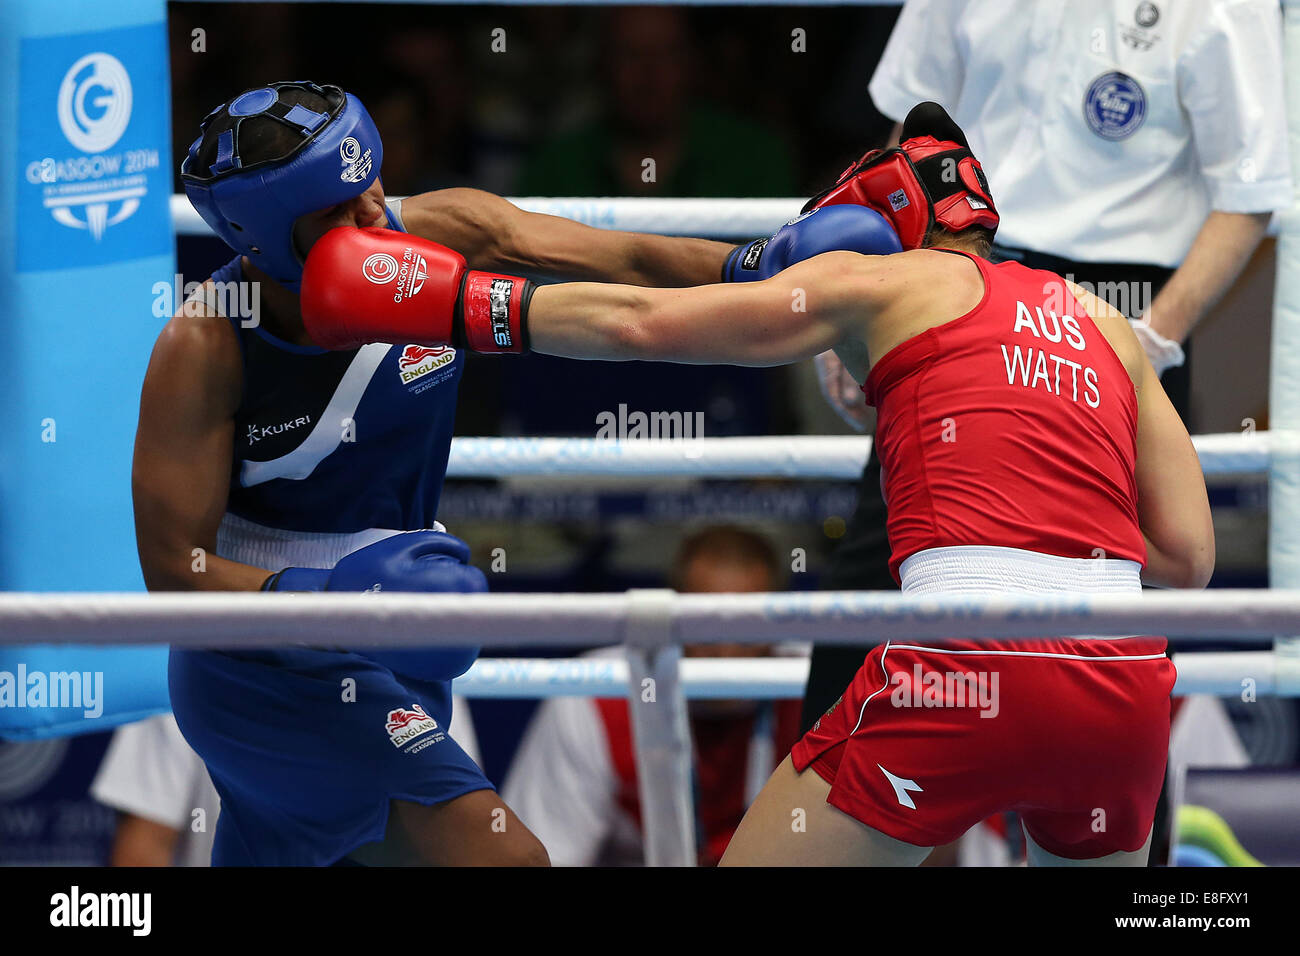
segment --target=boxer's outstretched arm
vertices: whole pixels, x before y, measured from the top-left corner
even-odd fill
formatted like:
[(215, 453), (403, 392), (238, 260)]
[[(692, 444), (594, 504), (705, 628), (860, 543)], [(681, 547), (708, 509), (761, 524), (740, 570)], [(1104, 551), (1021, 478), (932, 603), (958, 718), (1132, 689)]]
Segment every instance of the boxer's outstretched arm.
[(572, 283), (539, 288), (532, 297), (528, 320), (532, 350), (569, 358), (613, 360), (653, 360), (692, 364), (730, 364), (746, 366), (774, 366), (806, 359), (835, 346), (849, 336), (860, 336), (876, 299), (871, 287), (871, 258), (848, 252), (832, 252), (807, 260), (761, 282), (705, 286), (683, 289), (644, 289), (631, 286)]
[(723, 263), (733, 244), (700, 239), (663, 236), (598, 229), (560, 217), (526, 212), (493, 193), (456, 187), (413, 196), (403, 201), (402, 217), (409, 232), (450, 247), (465, 257), (471, 269), (511, 273), (521, 272), (560, 279), (605, 281), (642, 286), (694, 286), (719, 281)]

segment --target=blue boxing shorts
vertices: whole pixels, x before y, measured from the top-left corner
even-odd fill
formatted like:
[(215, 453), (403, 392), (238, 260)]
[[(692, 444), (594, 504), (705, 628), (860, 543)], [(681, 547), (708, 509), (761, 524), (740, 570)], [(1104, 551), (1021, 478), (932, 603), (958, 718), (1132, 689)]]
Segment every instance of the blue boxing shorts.
[(492, 786), (477, 765), (446, 732), (452, 713), (451, 681), (427, 682), (398, 677), (381, 665), (348, 651), (303, 648), (225, 652), (173, 648), (170, 655), (169, 676), (173, 711), (184, 736), (206, 764), (221, 801), (212, 865), (331, 865), (364, 844), (384, 838), (391, 799), (432, 805)]
[[(170, 649), (169, 684), (173, 712), (185, 738), (204, 761), (221, 800), (212, 860), (214, 865), (330, 865), (385, 835), (390, 799), (432, 805), (492, 786), (479, 768), (447, 733), (452, 714), (451, 681), (421, 681), (394, 674), (385, 666), (344, 649), (298, 648), (221, 651)], [(266, 527), (227, 513), (217, 533), (218, 555), (262, 568), (332, 567), (345, 555), (398, 532), (381, 528), (347, 534), (298, 532)]]

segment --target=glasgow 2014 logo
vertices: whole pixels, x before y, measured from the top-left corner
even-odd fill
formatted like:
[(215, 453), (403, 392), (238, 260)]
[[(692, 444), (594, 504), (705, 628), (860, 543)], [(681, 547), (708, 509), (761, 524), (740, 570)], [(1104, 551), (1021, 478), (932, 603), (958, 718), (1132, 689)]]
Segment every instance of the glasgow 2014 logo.
[(134, 149), (113, 153), (106, 152), (119, 142), (132, 119), (133, 93), (129, 72), (117, 58), (105, 52), (92, 52), (77, 59), (64, 75), (57, 91), (56, 110), (58, 125), (68, 143), (81, 154), (62, 158), (47, 156), (27, 164), (26, 180), (42, 187), (41, 203), (55, 221), (66, 227), (87, 231), (97, 243), (108, 229), (134, 215), (147, 191), (146, 173), (160, 165), (157, 149)]
[(111, 148), (122, 136), (130, 119), (132, 100), (132, 89), (129, 75), (119, 60), (107, 53), (97, 52), (82, 57), (66, 73), (59, 91), (57, 108), (60, 127), (71, 144), (84, 152), (97, 153)]

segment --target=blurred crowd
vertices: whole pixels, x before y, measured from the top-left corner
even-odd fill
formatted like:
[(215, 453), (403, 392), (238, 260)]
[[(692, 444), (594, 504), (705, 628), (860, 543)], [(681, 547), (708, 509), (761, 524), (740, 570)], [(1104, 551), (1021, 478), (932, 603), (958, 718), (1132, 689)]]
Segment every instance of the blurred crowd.
[[(472, 7), (407, 4), (239, 4), (173, 3), (169, 5), (175, 156), (182, 156), (204, 113), (238, 91), (276, 79), (307, 78), (341, 85), (362, 97), (385, 139), (384, 182), (391, 195), (466, 184), (509, 195), (792, 196), (810, 191), (870, 144), (884, 141), (890, 125), (865, 96), (865, 85), (897, 15), (897, 8), (664, 7)], [(641, 174), (643, 157), (656, 159), (656, 181), (646, 182)]]

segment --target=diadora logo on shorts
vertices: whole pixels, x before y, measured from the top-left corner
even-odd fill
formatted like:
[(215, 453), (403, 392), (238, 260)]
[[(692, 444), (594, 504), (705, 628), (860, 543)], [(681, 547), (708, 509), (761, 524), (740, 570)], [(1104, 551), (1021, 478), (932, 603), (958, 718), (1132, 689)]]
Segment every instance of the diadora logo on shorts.
[(456, 355), (455, 349), (448, 347), (427, 347), (413, 344), (405, 346), (398, 360), (398, 367), (400, 379), (403, 384), (408, 384), (454, 362)]
[(372, 150), (368, 148), (363, 150), (358, 140), (353, 137), (346, 137), (339, 147), (341, 162), (344, 168), (340, 174), (340, 179), (345, 182), (356, 183), (364, 181), (369, 175), (373, 166)]
[(263, 425), (249, 424), (246, 441), (250, 446), (259, 440), (275, 436), (311, 424), (312, 419), (309, 414), (286, 422), (272, 425)]
[(415, 749), (423, 749), (423, 745), (435, 743), (443, 739), (445, 735), (440, 733), (437, 721), (426, 713), (421, 704), (413, 703), (410, 709), (400, 707), (389, 712), (385, 726), (393, 745), (401, 750), (417, 738), (434, 731), (435, 737), (423, 742), (421, 747)]
[(369, 256), (362, 262), (362, 274), (369, 282), (379, 285), (395, 283), (396, 287), (393, 293), (393, 302), (399, 304), (405, 299), (412, 298), (420, 292), (427, 277), (427, 263), (424, 257), (415, 252), (413, 248), (407, 247), (403, 253), (403, 258), (400, 263), (395, 256), (385, 253), (376, 253)]
[(513, 344), (511, 334), (509, 317), (511, 298), (514, 283), (507, 279), (493, 279), (489, 289), (490, 314), (495, 343), (501, 348), (510, 348)]
[(911, 792), (924, 793), (923, 788), (917, 784), (914, 780), (895, 775), (879, 764), (877, 765), (893, 788), (900, 806), (915, 810), (917, 806), (911, 796)]
[(900, 188), (891, 193), (887, 197), (892, 209), (896, 212), (910, 205), (910, 203), (903, 189)]

